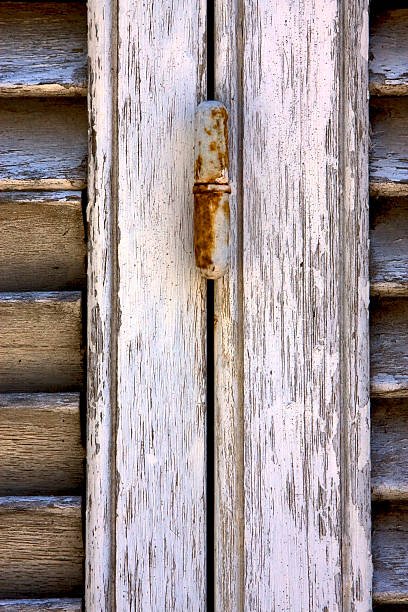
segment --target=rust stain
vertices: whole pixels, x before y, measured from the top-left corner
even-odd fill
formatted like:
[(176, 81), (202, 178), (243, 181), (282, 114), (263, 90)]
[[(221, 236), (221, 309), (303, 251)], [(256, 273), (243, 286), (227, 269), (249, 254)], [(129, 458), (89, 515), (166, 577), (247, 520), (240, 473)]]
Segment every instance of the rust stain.
[(225, 147), (215, 147), (214, 149), (210, 144), (210, 150), (214, 151), (218, 148), (218, 160), (220, 168), (229, 168), (229, 152), (228, 129), (228, 113), (224, 107), (219, 108), (215, 108), (211, 110), (211, 117), (214, 121), (213, 128), (219, 133), (222, 125), (223, 127), (223, 132)]
[[(229, 202), (229, 198), (226, 198), (224, 201), (223, 207), (223, 211), (229, 223), (230, 219), (230, 211)], [(231, 191), (230, 189), (229, 191)]]
[(197, 267), (201, 269), (208, 269), (214, 264), (213, 259), (213, 254), (215, 246), (215, 232), (214, 228), (215, 218), (223, 196), (223, 192), (196, 192), (194, 195), (194, 242), (195, 258)]
[(195, 180), (198, 180), (200, 176), (202, 168), (202, 157), (200, 154), (196, 157), (195, 162)]
[(215, 151), (217, 150), (217, 146), (216, 141), (215, 143), (214, 141), (209, 144), (210, 151)]

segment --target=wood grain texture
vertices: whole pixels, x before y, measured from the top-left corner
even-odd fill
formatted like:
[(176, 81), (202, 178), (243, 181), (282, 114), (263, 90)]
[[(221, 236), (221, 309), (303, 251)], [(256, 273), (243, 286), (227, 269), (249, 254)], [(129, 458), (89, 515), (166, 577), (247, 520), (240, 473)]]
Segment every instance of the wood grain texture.
[(0, 293), (0, 316), (2, 324), (2, 332), (0, 338), (0, 392), (33, 392), (70, 391), (81, 390), (83, 379), (83, 374), (81, 296), (80, 292), (30, 293)]
[(0, 495), (72, 494), (80, 491), (84, 481), (83, 474), (84, 451), (81, 438), (79, 394), (0, 394)]
[(372, 300), (371, 307), (371, 328), (370, 332), (371, 338), (371, 396), (376, 397), (408, 397), (408, 298), (390, 299)]
[(82, 566), (83, 560), (81, 506), (80, 497), (2, 497), (0, 501), (0, 595), (2, 599), (28, 596), (35, 593), (37, 597), (80, 595), (82, 588)]
[(86, 5), (78, 2), (14, 2), (6, 1), (0, 3), (0, 62), (2, 67), (0, 77), (0, 96), (85, 96), (87, 89), (87, 56)]
[(243, 96), (243, 303), (245, 458), (245, 610), (368, 610), (371, 606), (368, 311), (369, 288), (368, 277), (368, 3), (364, 1), (318, 3), (288, 2), (244, 3)]
[(3, 97), (0, 101), (0, 190), (25, 190), (30, 189), (62, 190), (83, 189), (86, 185), (87, 161), (87, 121), (85, 100), (67, 99), (52, 100), (48, 99), (28, 99), (9, 100)]
[[(372, 133), (372, 145), (370, 157), (370, 182), (382, 184), (387, 183), (404, 185), (405, 190), (408, 179), (408, 157), (407, 153), (408, 141), (408, 98), (372, 98), (370, 105), (370, 118)], [(379, 195), (387, 195), (383, 187)], [(394, 185), (391, 189), (395, 192), (396, 188)]]
[(119, 43), (118, 64), (118, 163), (117, 252), (119, 280), (117, 284), (117, 406), (116, 469), (117, 473), (116, 528), (116, 610), (148, 610), (206, 611), (205, 403), (206, 399), (205, 362), (205, 284), (196, 271), (193, 250), (192, 203), (195, 111), (205, 92), (205, 45), (206, 1), (180, 0), (167, 4), (120, 0), (118, 16)]
[(398, 400), (381, 399), (372, 401), (371, 419), (372, 427), (371, 441), (372, 465), (372, 496), (374, 500), (401, 500), (408, 501), (408, 467), (407, 463), (408, 449), (408, 401), (404, 399)]
[[(203, 96), (205, 84), (204, 63), (205, 1), (180, 0), (164, 5), (119, 1), (117, 16), (109, 2), (89, 1), (89, 17), (91, 162), (90, 167), (90, 234), (88, 347), (91, 376), (89, 393), (87, 571), (86, 606), (89, 611), (132, 610), (204, 610), (206, 606), (205, 585), (205, 478), (204, 455), (205, 412), (205, 284), (195, 270), (193, 253), (192, 212), (194, 113)], [(116, 50), (117, 18), (120, 35), (118, 42), (118, 66), (112, 65), (112, 46)]]
[(0, 600), (0, 611), (3, 612), (66, 612), (82, 612), (82, 601), (79, 599), (27, 599), (25, 600)]
[(226, 275), (214, 283), (215, 312), (214, 333), (215, 455), (214, 548), (215, 611), (220, 612), (233, 612), (244, 610), (243, 592), (245, 561), (243, 551), (244, 506), (243, 489), (244, 472), (242, 403), (243, 399), (242, 308), (243, 279), (242, 272), (242, 132), (241, 127), (242, 89), (240, 80), (242, 61), (242, 33), (238, 3), (228, 3), (216, 0), (215, 5), (214, 59), (215, 63), (215, 98), (225, 104), (229, 114), (229, 174), (232, 191), (230, 195), (230, 231), (229, 235), (230, 261)]
[(113, 315), (114, 310), (113, 291), (114, 231), (113, 152), (114, 79), (113, 52), (117, 41), (112, 38), (114, 18), (111, 0), (88, 0), (89, 95), (88, 100), (89, 125), (88, 224), (89, 231), (88, 250), (87, 339), (87, 454), (85, 605), (87, 612), (115, 612), (114, 603), (114, 511), (112, 492), (114, 488), (114, 446), (113, 442), (115, 418), (114, 410), (115, 378), (115, 366), (112, 362), (114, 324)]
[(372, 547), (374, 568), (373, 587), (373, 600), (375, 604), (387, 604), (408, 603), (408, 585), (407, 556), (406, 552), (408, 547), (408, 517), (406, 505), (395, 503), (384, 503), (373, 506), (373, 524)]
[(2, 237), (0, 244), (0, 291), (44, 291), (77, 289), (85, 287), (86, 279), (85, 265), (86, 261), (86, 248), (81, 196), (81, 192), (0, 192), (0, 230)]
[(394, 10), (384, 10), (372, 16), (370, 20), (370, 94), (380, 96), (389, 95), (393, 96), (408, 95), (408, 72), (407, 68), (408, 46), (408, 9), (403, 8)]
[(377, 200), (371, 200), (370, 207), (370, 290), (372, 296), (408, 296), (408, 198), (394, 198), (390, 199), (382, 198)]

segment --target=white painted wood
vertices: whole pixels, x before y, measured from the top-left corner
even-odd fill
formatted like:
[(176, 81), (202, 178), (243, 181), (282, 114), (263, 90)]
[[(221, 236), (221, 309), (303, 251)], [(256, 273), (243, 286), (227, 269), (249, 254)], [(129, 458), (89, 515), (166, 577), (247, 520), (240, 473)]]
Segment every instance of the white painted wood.
[(0, 61), (1, 65), (0, 84), (0, 97), (31, 96), (86, 96), (87, 85), (86, 4), (81, 2), (23, 2), (5, 1), (0, 3)]
[(221, 0), (215, 0), (215, 97), (226, 105), (229, 116), (229, 174), (232, 191), (230, 195), (230, 229), (229, 238), (230, 254), (229, 267), (225, 276), (214, 284), (215, 309), (214, 333), (215, 435), (215, 497), (214, 508), (215, 518), (214, 533), (215, 609), (219, 612), (235, 612), (243, 609), (244, 564), (243, 545), (243, 513), (244, 509), (243, 486), (243, 423), (242, 412), (243, 390), (242, 296), (243, 288), (242, 261), (242, 136), (241, 124), (242, 92), (240, 79), (242, 59), (239, 52), (242, 42), (239, 3), (226, 3)]
[[(368, 339), (368, 8), (366, 0), (337, 3), (265, 2), (228, 6), (216, 2), (216, 97), (226, 104), (230, 115), (230, 135), (238, 134), (231, 144), (231, 249), (242, 246), (242, 258), (232, 256), (230, 274), (216, 288), (216, 343), (217, 463), (216, 534), (217, 610), (368, 610), (371, 606), (369, 412)], [(241, 170), (243, 178), (243, 220), (240, 211)], [(241, 529), (241, 511), (245, 503), (244, 536)], [(239, 484), (244, 469), (244, 496)], [(242, 164), (233, 155), (242, 150)], [(239, 419), (244, 409), (244, 427)]]
[[(194, 174), (194, 112), (205, 91), (205, 1), (179, 0), (168, 5), (120, 0), (117, 15), (109, 2), (89, 1), (90, 102), (91, 160), (90, 171), (89, 347), (88, 497), (86, 607), (91, 612), (118, 610), (204, 610), (206, 606), (205, 579), (205, 471), (204, 467), (205, 401), (205, 284), (195, 269), (193, 252), (192, 193)], [(111, 64), (116, 54), (118, 48), (118, 67)]]
[(113, 109), (114, 105), (113, 62), (116, 40), (111, 38), (114, 20), (113, 5), (109, 0), (88, 0), (89, 93), (88, 98), (89, 144), (88, 191), (88, 227), (89, 233), (88, 250), (87, 361), (87, 462), (86, 519), (85, 606), (87, 612), (114, 612), (114, 604), (112, 583), (114, 562), (112, 553), (115, 533), (112, 500), (114, 488), (114, 471), (113, 427), (115, 420), (113, 401), (115, 373), (112, 363), (113, 303), (113, 181)]

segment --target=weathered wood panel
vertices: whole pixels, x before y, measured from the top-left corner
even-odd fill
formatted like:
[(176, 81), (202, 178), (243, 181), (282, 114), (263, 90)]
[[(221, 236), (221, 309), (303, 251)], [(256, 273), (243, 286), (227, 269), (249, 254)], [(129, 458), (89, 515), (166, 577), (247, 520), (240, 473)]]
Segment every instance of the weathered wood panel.
[(371, 300), (371, 394), (375, 397), (408, 397), (408, 298), (387, 299)]
[[(227, 371), (216, 374), (217, 433), (217, 478), (229, 476), (228, 482), (217, 486), (216, 543), (217, 610), (369, 609), (371, 605), (369, 412), (368, 337), (368, 113), (367, 105), (368, 19), (367, 2), (289, 3), (246, 2), (238, 8), (216, 2), (216, 95), (227, 105), (231, 119), (230, 133), (244, 139), (232, 151), (242, 151), (243, 159), (231, 162), (233, 192), (240, 192), (243, 175), (243, 217), (241, 222), (240, 199), (231, 198), (233, 245), (239, 247), (229, 275), (216, 290), (216, 364)], [(244, 465), (245, 533), (240, 532), (243, 494), (239, 487)], [(240, 412), (244, 408), (244, 444)]]
[(81, 502), (79, 497), (0, 497), (0, 597), (4, 599), (26, 596), (35, 593), (37, 597), (79, 595), (82, 589), (82, 568), (83, 560)]
[(117, 211), (118, 251), (117, 316), (121, 316), (117, 342), (117, 438), (116, 605), (119, 610), (133, 608), (153, 612), (159, 608), (197, 612), (206, 610), (205, 405), (206, 397), (205, 366), (205, 283), (195, 268), (192, 235), (192, 203), (195, 111), (205, 92), (205, 49), (206, 1), (179, 0), (170, 4), (135, 3), (131, 0), (119, 2), (118, 113), (118, 207)]
[(20, 495), (71, 494), (79, 491), (84, 482), (83, 473), (84, 452), (81, 437), (79, 394), (0, 394), (0, 495)]
[(0, 337), (0, 392), (21, 392), (30, 391), (34, 392), (69, 391), (80, 390), (83, 379), (81, 296), (79, 292), (50, 293), (0, 293), (0, 315), (2, 330)]
[[(91, 243), (89, 285), (89, 363), (93, 373), (90, 383), (88, 501), (92, 506), (88, 513), (87, 610), (98, 612), (116, 610), (206, 610), (205, 479), (205, 353), (205, 284), (194, 267), (192, 212), (194, 113), (205, 92), (205, 2), (189, 0), (161, 3), (119, 1), (117, 15), (109, 2), (89, 1), (89, 38), (91, 98), (90, 121), (93, 146), (90, 176), (90, 226)], [(115, 50), (118, 42), (118, 64), (112, 66), (112, 44)], [(114, 464), (105, 461), (110, 448), (114, 450)], [(109, 560), (109, 543), (117, 558)], [(109, 601), (109, 589), (115, 600), (115, 605)], [(110, 543), (109, 528), (116, 541)], [(112, 490), (116, 494), (110, 507)]]
[[(372, 130), (372, 145), (370, 157), (370, 180), (376, 188), (379, 195), (389, 195), (402, 193), (395, 184), (402, 184), (406, 190), (408, 178), (408, 97), (378, 98), (373, 97), (370, 104), (370, 118)], [(391, 190), (391, 194), (384, 192), (387, 187)], [(373, 189), (369, 191), (374, 195)]]
[(86, 281), (86, 273), (85, 269), (86, 249), (81, 193), (77, 192), (37, 192), (0, 192), (0, 231), (2, 238), (0, 242), (0, 291), (43, 291), (84, 288)]
[(370, 206), (370, 290), (373, 296), (408, 296), (408, 198), (400, 198), (386, 199), (382, 198), (377, 200), (371, 200)]
[(45, 99), (27, 99), (9, 100), (3, 97), (0, 101), (0, 190), (49, 189), (57, 190), (72, 189), (83, 189), (86, 184), (87, 162), (87, 120), (85, 99), (59, 99), (57, 104), (55, 100)]
[(244, 521), (244, 494), (243, 417), (242, 409), (243, 395), (242, 295), (243, 291), (242, 260), (242, 136), (240, 110), (242, 102), (242, 92), (240, 80), (242, 61), (240, 50), (241, 41), (240, 15), (236, 4), (215, 0), (214, 58), (215, 62), (215, 98), (225, 104), (229, 114), (229, 174), (232, 191), (230, 195), (230, 216), (231, 220), (229, 237), (230, 257), (229, 268), (225, 276), (214, 283), (215, 312), (214, 335), (215, 462), (214, 487), (214, 571), (215, 611), (220, 612), (233, 612), (244, 609), (243, 589), (245, 560), (243, 547)]
[(27, 599), (25, 600), (6, 600), (0, 601), (0, 611), (3, 612), (66, 612), (82, 612), (82, 601), (79, 599)]
[[(408, 72), (407, 68), (408, 48), (408, 8), (402, 8), (394, 10), (385, 10), (373, 15), (370, 20), (370, 94), (379, 96), (390, 95), (398, 96), (408, 94)], [(385, 3), (383, 8), (389, 8)]]
[(113, 37), (115, 16), (111, 0), (88, 0), (89, 95), (88, 100), (90, 144), (89, 150), (88, 199), (87, 211), (89, 234), (88, 249), (87, 340), (87, 454), (85, 607), (88, 612), (109, 612), (114, 609), (114, 577), (113, 573), (114, 527), (114, 501), (111, 494), (114, 489), (114, 448), (115, 398), (114, 330), (113, 314), (115, 303), (112, 299), (115, 255), (114, 238), (115, 217), (114, 204), (116, 197), (114, 190), (114, 90), (115, 82), (113, 61), (116, 56), (113, 50), (116, 41)]
[(86, 4), (78, 2), (18, 2), (2, 1), (0, 5), (0, 96), (86, 96), (87, 37), (86, 30)]
[(372, 495), (374, 500), (408, 500), (408, 399), (383, 399), (373, 401), (371, 413), (372, 432), (371, 436), (372, 470)]
[(408, 604), (408, 559), (407, 555), (408, 545), (408, 515), (406, 505), (387, 503), (373, 505), (373, 525), (372, 548), (374, 568), (373, 589), (373, 601), (377, 604), (388, 604), (403, 603)]

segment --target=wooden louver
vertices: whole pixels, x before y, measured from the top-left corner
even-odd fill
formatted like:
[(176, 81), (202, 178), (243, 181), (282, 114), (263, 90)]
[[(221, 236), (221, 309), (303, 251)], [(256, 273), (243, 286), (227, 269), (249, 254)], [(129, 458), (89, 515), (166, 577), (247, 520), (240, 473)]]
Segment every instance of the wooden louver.
[(388, 611), (408, 602), (408, 471), (407, 464), (408, 390), (408, 245), (407, 237), (408, 221), (408, 165), (407, 161), (408, 89), (408, 8), (383, 2), (374, 4), (371, 11), (370, 54), (370, 116), (372, 132), (372, 146), (370, 166), (371, 286), (371, 341), (372, 465), (373, 529), (372, 546), (374, 570), (373, 603)]
[(0, 342), (0, 610), (6, 612), (29, 611), (80, 612), (83, 592), (83, 563), (82, 506), (84, 452), (81, 431), (81, 392), (84, 384), (82, 315), (86, 273), (85, 221), (83, 215), (87, 168), (86, 60), (87, 52), (86, 4), (81, 2), (6, 2), (0, 2), (0, 317), (2, 331)]

